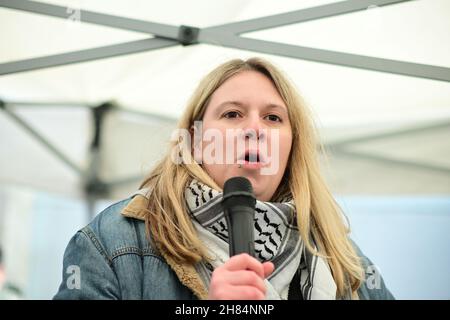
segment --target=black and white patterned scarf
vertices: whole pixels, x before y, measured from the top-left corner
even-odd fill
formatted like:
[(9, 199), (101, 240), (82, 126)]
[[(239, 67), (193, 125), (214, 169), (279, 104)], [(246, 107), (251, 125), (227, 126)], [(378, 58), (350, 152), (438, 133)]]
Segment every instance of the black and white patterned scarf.
[[(295, 207), (292, 200), (278, 203), (257, 201), (255, 209), (254, 227), (256, 257), (262, 262), (271, 261), (275, 266), (274, 272), (266, 279), (267, 291), (266, 299), (287, 299), (289, 285), (295, 273), (299, 272), (301, 294), (305, 300), (320, 299), (336, 299), (336, 286), (328, 264), (323, 258), (310, 254), (300, 237), (296, 224)], [(212, 270), (229, 260), (228, 234), (227, 225), (221, 203), (223, 197), (221, 193), (200, 182), (193, 180), (186, 189), (185, 194), (188, 208), (200, 238), (209, 250), (214, 259), (211, 266), (201, 265), (198, 269), (205, 283), (209, 285)]]

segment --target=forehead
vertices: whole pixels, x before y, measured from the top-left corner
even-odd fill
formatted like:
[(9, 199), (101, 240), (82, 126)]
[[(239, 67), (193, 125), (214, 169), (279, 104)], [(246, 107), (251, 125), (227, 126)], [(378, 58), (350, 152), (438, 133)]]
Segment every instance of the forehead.
[(268, 77), (261, 73), (256, 71), (243, 71), (227, 79), (211, 96), (210, 105), (215, 106), (229, 100), (242, 102), (244, 104), (262, 104), (260, 105), (275, 104), (285, 106), (284, 102), (272, 81)]

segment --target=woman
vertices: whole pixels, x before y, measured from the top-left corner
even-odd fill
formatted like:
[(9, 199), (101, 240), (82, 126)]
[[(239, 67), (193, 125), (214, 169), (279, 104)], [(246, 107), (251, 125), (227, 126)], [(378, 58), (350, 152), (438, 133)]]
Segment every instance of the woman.
[[(201, 81), (179, 123), (179, 131), (168, 152), (133, 196), (109, 207), (71, 239), (64, 256), (63, 280), (55, 299), (393, 299), (370, 261), (349, 238), (343, 215), (320, 174), (316, 150), (316, 141), (311, 118), (304, 103), (284, 75), (270, 63), (257, 57), (246, 61), (231, 60), (216, 68)], [(257, 202), (255, 213), (255, 257), (245, 254), (228, 257), (228, 232), (220, 202), (225, 181), (234, 176), (244, 176), (251, 182)]]

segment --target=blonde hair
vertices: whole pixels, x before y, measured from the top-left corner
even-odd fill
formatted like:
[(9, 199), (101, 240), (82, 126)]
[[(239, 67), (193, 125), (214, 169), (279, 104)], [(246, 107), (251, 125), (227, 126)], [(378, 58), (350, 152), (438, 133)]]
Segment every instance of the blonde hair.
[[(298, 228), (308, 250), (327, 259), (337, 286), (337, 296), (342, 298), (351, 287), (352, 297), (357, 298), (356, 291), (363, 280), (362, 264), (348, 237), (349, 227), (344, 221), (344, 215), (328, 188), (320, 172), (317, 154), (318, 143), (313, 120), (305, 103), (289, 80), (274, 65), (260, 58), (252, 58), (247, 60), (233, 59), (217, 67), (202, 80), (193, 94), (179, 123), (177, 128), (189, 130), (195, 121), (202, 119), (212, 95), (227, 79), (243, 71), (254, 71), (262, 73), (272, 81), (287, 107), (293, 135), (292, 146), (287, 167), (282, 180), (272, 199), (276, 202), (292, 194), (296, 209)], [(189, 150), (181, 151), (181, 155), (185, 161), (179, 165), (173, 162), (170, 151), (157, 165), (140, 187), (149, 187), (152, 191), (146, 216), (147, 231), (159, 250), (163, 250), (177, 261), (193, 264), (209, 258), (206, 250), (199, 239), (189, 216), (184, 195), (185, 189), (192, 179), (196, 179), (217, 190), (221, 189), (193, 158)], [(178, 142), (173, 140), (170, 145), (171, 150), (179, 147)], [(317, 249), (315, 251), (310, 235), (315, 242)]]

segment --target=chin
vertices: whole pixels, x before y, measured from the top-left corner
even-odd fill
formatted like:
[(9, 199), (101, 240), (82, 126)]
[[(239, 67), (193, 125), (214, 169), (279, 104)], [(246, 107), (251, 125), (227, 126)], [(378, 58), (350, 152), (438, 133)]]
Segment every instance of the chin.
[(252, 182), (252, 179), (249, 179), (252, 184), (254, 194), (257, 199), (258, 200), (263, 201), (267, 201), (266, 196), (267, 198), (267, 189), (261, 183), (261, 182), (255, 184), (253, 180)]
[(266, 202), (270, 201), (270, 197), (269, 199), (266, 195), (259, 195), (255, 193), (255, 196), (258, 201)]
[(270, 180), (269, 182), (268, 179), (265, 179), (265, 176), (251, 174), (247, 174), (241, 171), (237, 171), (232, 174), (231, 173), (230, 178), (234, 176), (242, 176), (248, 179), (253, 187), (253, 191), (257, 200), (264, 201), (268, 201), (268, 200), (264, 198), (267, 198), (267, 188), (270, 184)]

